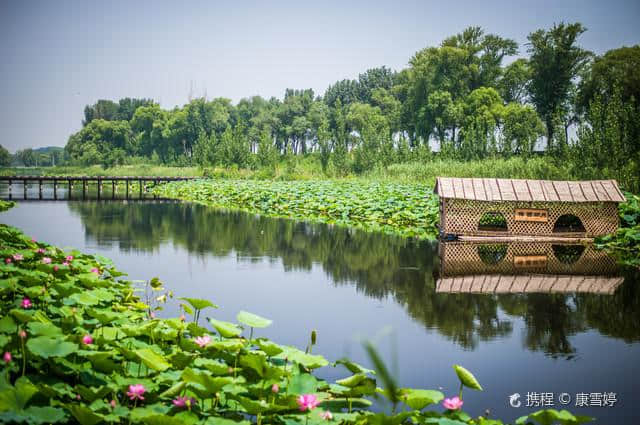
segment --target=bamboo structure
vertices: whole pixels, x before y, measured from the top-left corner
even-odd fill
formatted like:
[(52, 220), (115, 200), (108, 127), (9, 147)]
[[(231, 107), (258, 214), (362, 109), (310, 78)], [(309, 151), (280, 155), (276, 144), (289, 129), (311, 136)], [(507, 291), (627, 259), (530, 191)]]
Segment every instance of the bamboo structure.
[[(442, 237), (449, 239), (461, 237), (499, 237), (516, 239), (520, 237), (546, 237), (550, 240), (566, 238), (588, 239), (615, 232), (619, 222), (617, 204), (626, 201), (615, 180), (587, 181), (555, 181), (477, 178), (460, 178), (438, 177), (434, 191), (440, 197), (440, 232)], [(500, 226), (486, 226), (481, 223), (487, 217), (501, 222)], [(571, 222), (572, 226), (562, 225), (567, 221)]]

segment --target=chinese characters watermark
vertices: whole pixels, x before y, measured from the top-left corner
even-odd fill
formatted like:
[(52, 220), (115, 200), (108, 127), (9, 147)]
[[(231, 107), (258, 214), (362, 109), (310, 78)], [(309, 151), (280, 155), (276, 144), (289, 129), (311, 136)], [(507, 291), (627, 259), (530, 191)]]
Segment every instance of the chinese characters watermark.
[(557, 405), (565, 406), (570, 405), (577, 407), (613, 407), (618, 401), (616, 392), (594, 392), (586, 393), (582, 392), (578, 393), (573, 396), (565, 391), (556, 395), (554, 392), (527, 392), (525, 397), (521, 400), (521, 393), (514, 393), (508, 396), (508, 401), (511, 407), (517, 408), (523, 405), (526, 407), (537, 407), (544, 408), (553, 407)]

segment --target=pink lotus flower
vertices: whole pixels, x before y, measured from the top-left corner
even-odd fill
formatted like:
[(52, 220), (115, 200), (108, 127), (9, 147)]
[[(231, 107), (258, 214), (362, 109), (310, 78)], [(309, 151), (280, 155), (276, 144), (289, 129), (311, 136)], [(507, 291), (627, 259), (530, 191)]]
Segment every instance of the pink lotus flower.
[(82, 343), (85, 345), (88, 345), (93, 344), (93, 340), (94, 341), (91, 335), (87, 334), (85, 335), (84, 335), (82, 339)]
[(279, 392), (279, 388), (278, 384), (274, 383), (271, 388), (271, 390), (273, 393), (277, 393)]
[(45, 264), (50, 264), (52, 262), (51, 258), (47, 257), (45, 257), (42, 259), (42, 263)]
[(185, 321), (186, 319), (185, 315), (183, 314), (182, 313), (179, 317), (180, 322), (181, 321)]
[(100, 274), (99, 269), (94, 267), (94, 268), (91, 269), (91, 272), (96, 274)]
[(79, 394), (77, 394), (76, 397), (77, 400), (81, 400), (81, 395)]
[(66, 261), (61, 264), (64, 266), (69, 266), (70, 263)]
[(189, 408), (196, 403), (196, 400), (192, 398), (184, 396), (178, 396), (172, 402), (174, 406), (182, 408)]
[(313, 410), (319, 403), (317, 397), (313, 394), (306, 394), (298, 397), (296, 401), (299, 406), (300, 411)]
[(206, 347), (211, 341), (211, 339), (209, 335), (203, 335), (205, 336), (197, 337), (194, 340), (194, 342), (202, 348)]
[(12, 356), (10, 352), (5, 352), (3, 356), (3, 358), (4, 362), (8, 364), (9, 363), (12, 361)]
[(32, 303), (29, 298), (23, 298), (22, 302), (21, 303), (21, 307), (25, 309), (27, 309), (31, 307), (32, 305)]
[(114, 399), (112, 399), (109, 404), (110, 404), (112, 408), (115, 408), (117, 404), (116, 400)]
[(333, 418), (332, 413), (329, 411), (325, 411), (321, 413), (320, 416), (323, 420), (332, 420)]
[(34, 238), (32, 238), (31, 241), (32, 243), (36, 243), (38, 241)]
[(5, 261), (6, 264), (10, 264), (12, 261), (12, 259), (10, 258), (6, 258)]
[(54, 265), (53, 268), (54, 271), (58, 271), (59, 270), (59, 266), (58, 265)]
[(151, 319), (155, 319), (156, 317), (155, 311), (154, 313), (153, 311), (149, 313), (149, 315)]
[(41, 248), (39, 248), (35, 251), (39, 254), (43, 254), (45, 253), (45, 249)]
[(23, 255), (21, 254), (15, 254), (14, 253), (13, 258), (16, 261), (20, 261), (24, 259)]
[(145, 393), (146, 389), (142, 384), (137, 384), (135, 385), (130, 385), (129, 387), (129, 391), (125, 394), (131, 399), (129, 400), (134, 400), (138, 399), (140, 400), (144, 400), (143, 394)]
[(20, 330), (18, 334), (21, 339), (25, 339), (27, 336), (27, 335), (26, 331), (22, 330)]
[(70, 255), (68, 256), (66, 256), (66, 260), (67, 262), (71, 262), (72, 261), (74, 257)]
[(445, 398), (442, 404), (446, 409), (453, 410), (457, 410), (461, 408), (463, 404), (463, 400), (458, 397), (459, 396), (455, 396), (450, 398)]

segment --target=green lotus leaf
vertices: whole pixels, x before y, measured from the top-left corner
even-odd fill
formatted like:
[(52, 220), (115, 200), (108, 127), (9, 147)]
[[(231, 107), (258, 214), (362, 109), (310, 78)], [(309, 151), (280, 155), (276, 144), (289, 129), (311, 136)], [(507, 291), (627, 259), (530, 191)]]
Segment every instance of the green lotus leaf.
[(214, 340), (206, 347), (221, 351), (227, 351), (233, 353), (235, 353), (241, 350), (245, 347), (245, 342), (240, 339), (230, 339), (226, 340)]
[(316, 378), (312, 375), (307, 373), (304, 373), (293, 376), (287, 388), (288, 394), (298, 395), (303, 394), (308, 394), (316, 392), (318, 387), (318, 382)]
[(38, 392), (38, 388), (34, 385), (25, 377), (19, 377), (16, 381), (14, 386), (10, 386), (0, 391), (0, 412), (9, 411), (22, 411), (30, 399)]
[(355, 374), (361, 373), (370, 374), (375, 374), (375, 371), (370, 369), (365, 368), (357, 363), (345, 358), (335, 361), (335, 365), (342, 365), (346, 367), (349, 371)]
[(23, 323), (26, 323), (33, 320), (34, 312), (33, 310), (13, 309), (11, 311), (10, 309), (10, 314), (14, 317), (19, 321)]
[(440, 391), (419, 389), (404, 388), (400, 390), (400, 399), (411, 408), (415, 410), (420, 410), (429, 405), (438, 403), (444, 399), (444, 395)]
[(195, 309), (198, 310), (202, 310), (209, 307), (217, 309), (219, 307), (218, 306), (207, 300), (203, 299), (184, 297), (177, 298), (186, 301)]
[(28, 339), (27, 344), (27, 349), (34, 354), (44, 358), (55, 357), (64, 357), (72, 353), (78, 349), (77, 344), (66, 341), (60, 338), (54, 338), (47, 336), (40, 336), (38, 337)]
[(17, 324), (15, 322), (11, 317), (7, 315), (0, 319), (0, 332), (12, 334), (16, 332), (17, 328)]
[(50, 323), (30, 322), (27, 326), (30, 334), (37, 335), (53, 337), (60, 336), (63, 334), (62, 329)]
[(282, 349), (280, 345), (268, 340), (263, 338), (254, 340), (254, 342), (268, 357), (274, 356), (283, 352), (283, 347)]
[(90, 306), (91, 305), (96, 305), (100, 303), (100, 299), (94, 295), (90, 292), (82, 292), (76, 293), (71, 295), (68, 299), (69, 299), (75, 302), (75, 304)]
[(265, 328), (272, 324), (272, 321), (268, 319), (262, 317), (245, 311), (240, 311), (237, 315), (236, 319), (241, 323), (254, 328)]
[(221, 361), (198, 357), (194, 362), (194, 365), (197, 367), (206, 369), (214, 375), (220, 376), (221, 375), (225, 375), (229, 374), (229, 370), (230, 366), (225, 363)]
[(286, 346), (281, 346), (283, 352), (274, 357), (285, 360), (285, 357), (289, 361), (297, 363), (309, 369), (313, 369), (326, 366), (330, 363), (321, 355), (316, 355), (308, 354), (294, 347)]
[(339, 385), (340, 385), (351, 388), (355, 387), (358, 385), (368, 377), (364, 374), (361, 373), (353, 375), (350, 377), (335, 381)]
[(171, 367), (170, 363), (166, 360), (164, 356), (158, 354), (154, 351), (150, 349), (139, 349), (134, 351), (137, 357), (148, 367), (155, 370), (159, 371), (163, 371)]
[(238, 336), (242, 333), (242, 329), (236, 325), (232, 323), (218, 320), (212, 318), (208, 318), (209, 323), (213, 326), (220, 335), (225, 338), (232, 338)]
[(209, 417), (205, 423), (203, 424), (206, 425), (249, 425), (252, 423), (248, 421), (247, 420), (237, 421), (220, 417)]

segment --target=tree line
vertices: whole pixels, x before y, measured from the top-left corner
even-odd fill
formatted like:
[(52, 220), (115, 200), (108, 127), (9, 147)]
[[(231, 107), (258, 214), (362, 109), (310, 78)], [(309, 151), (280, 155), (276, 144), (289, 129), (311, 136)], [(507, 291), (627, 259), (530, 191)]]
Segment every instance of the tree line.
[(150, 99), (100, 100), (84, 109), (83, 129), (71, 135), (64, 150), (68, 163), (115, 165), (130, 161), (132, 157), (164, 164), (251, 168), (274, 167), (282, 158), (317, 157), (324, 172), (334, 175), (359, 173), (398, 162), (424, 161), (436, 156), (463, 160), (543, 154), (571, 165), (580, 177), (615, 177), (636, 190), (640, 173), (640, 46), (620, 47), (598, 56), (580, 46), (579, 37), (587, 30), (579, 23), (562, 23), (530, 33), (525, 45), (472, 26), (434, 46), (416, 52), (403, 70), (395, 71), (384, 66), (367, 70), (354, 79), (337, 80), (320, 96), (311, 89), (286, 89), (282, 99), (253, 96), (233, 104), (228, 98), (192, 98), (184, 106), (166, 110)]

